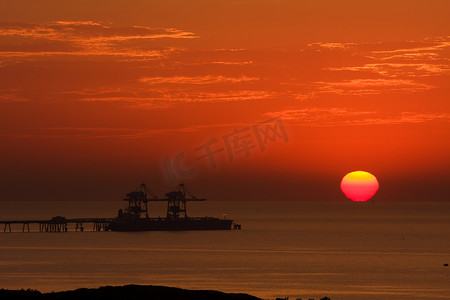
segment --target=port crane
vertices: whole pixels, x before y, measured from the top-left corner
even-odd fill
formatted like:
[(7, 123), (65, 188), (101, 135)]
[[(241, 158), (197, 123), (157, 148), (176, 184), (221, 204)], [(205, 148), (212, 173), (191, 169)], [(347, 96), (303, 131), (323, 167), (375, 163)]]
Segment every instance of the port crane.
[(184, 183), (180, 183), (176, 189), (170, 192), (165, 194), (166, 198), (158, 198), (145, 182), (142, 182), (137, 189), (137, 190), (126, 194), (126, 198), (123, 200), (128, 202), (128, 208), (126, 208), (124, 213), (122, 209), (119, 209), (119, 218), (125, 214), (129, 217), (138, 219), (142, 217), (149, 218), (148, 202), (167, 202), (167, 219), (171, 219), (188, 218), (186, 204), (190, 201), (205, 201), (208, 199), (202, 198), (198, 198), (186, 187)]

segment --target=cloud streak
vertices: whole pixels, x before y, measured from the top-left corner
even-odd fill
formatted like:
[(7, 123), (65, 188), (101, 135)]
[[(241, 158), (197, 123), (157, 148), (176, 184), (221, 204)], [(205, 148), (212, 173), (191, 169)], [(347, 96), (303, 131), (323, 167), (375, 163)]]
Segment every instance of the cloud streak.
[(266, 117), (280, 117), (292, 124), (318, 127), (339, 126), (362, 125), (390, 125), (413, 124), (439, 121), (442, 122), (450, 122), (450, 113), (432, 113), (410, 112), (397, 112), (399, 113), (376, 111), (362, 111), (346, 108), (328, 107), (330, 108), (316, 108), (294, 109), (271, 112), (265, 114)]
[(400, 79), (354, 79), (340, 82), (316, 82), (320, 92), (325, 92), (339, 94), (353, 93), (366, 94), (376, 94), (388, 91), (397, 90), (395, 91), (416, 92), (431, 89), (433, 86), (423, 83), (419, 83), (412, 80)]
[(0, 23), (0, 37), (11, 38), (27, 38), (48, 40), (61, 41), (65, 41), (69, 40), (87, 43), (109, 41), (119, 41), (137, 39), (147, 39), (170, 38), (186, 39), (197, 38), (192, 32), (188, 32), (172, 28), (154, 28), (143, 26), (113, 27), (99, 23), (90, 21), (86, 22), (72, 21), (58, 21), (51, 23), (37, 24), (13, 22), (9, 23), (5, 22)]
[(152, 84), (190, 84), (199, 85), (206, 84), (229, 83), (235, 83), (256, 81), (260, 78), (243, 76), (237, 77), (232, 77), (208, 75), (203, 76), (198, 76), (192, 77), (184, 76), (162, 77), (144, 77), (139, 79), (139, 82), (143, 83)]
[(382, 76), (390, 77), (394, 78), (400, 75), (407, 77), (422, 77), (427, 76), (440, 75), (445, 74), (450, 72), (450, 67), (445, 64), (421, 63), (371, 63), (369, 64), (365, 64), (361, 66), (347, 67), (336, 67), (328, 68), (328, 70), (337, 71), (346, 71), (365, 72), (369, 72), (376, 73)]
[[(327, 68), (327, 70), (338, 71), (372, 72), (385, 77), (414, 77), (435, 76), (447, 74), (450, 72), (448, 53), (450, 49), (450, 37), (437, 38), (420, 41), (412, 41), (398, 44), (394, 46), (387, 44), (365, 44), (357, 45), (354, 47), (370, 61), (361, 65), (332, 67)], [(392, 49), (382, 49), (387, 47)]]
[(207, 129), (216, 128), (240, 128), (255, 125), (253, 123), (232, 122), (234, 123), (222, 123), (202, 125), (195, 125), (183, 127), (150, 129), (144, 128), (90, 127), (59, 127), (39, 128), (29, 132), (18, 133), (0, 134), (0, 137), (5, 137), (17, 139), (36, 139), (40, 140), (57, 139), (74, 139), (111, 139), (137, 139), (148, 138), (162, 135), (195, 132)]
[(258, 101), (272, 97), (274, 93), (270, 93), (265, 91), (238, 90), (240, 91), (228, 92), (209, 92), (187, 93), (182, 93), (176, 92), (169, 94), (150, 96), (141, 95), (133, 97), (131, 92), (124, 95), (122, 91), (120, 96), (115, 96), (110, 93), (103, 95), (84, 97), (78, 100), (82, 102), (117, 103), (121, 103), (135, 107), (157, 109), (162, 109), (171, 107), (182, 104), (201, 103), (212, 103), (237, 102)]
[(156, 28), (141, 26), (115, 27), (100, 23), (89, 21), (85, 22), (75, 21), (60, 21), (49, 23), (38, 24), (15, 22), (0, 22), (0, 57), (15, 58), (35, 56), (66, 55), (86, 56), (95, 55), (114, 56), (153, 57), (161, 53), (161, 47), (153, 46), (152, 41), (159, 39), (188, 39), (199, 38), (194, 33), (172, 28)]

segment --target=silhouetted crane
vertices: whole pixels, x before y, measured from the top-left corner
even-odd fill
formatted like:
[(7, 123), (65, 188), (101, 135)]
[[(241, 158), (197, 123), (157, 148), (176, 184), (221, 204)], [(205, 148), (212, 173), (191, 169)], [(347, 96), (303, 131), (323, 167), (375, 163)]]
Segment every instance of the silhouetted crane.
[[(126, 194), (127, 197), (123, 200), (128, 202), (128, 207), (125, 212), (127, 214), (132, 218), (141, 218), (141, 214), (145, 213), (145, 217), (149, 219), (148, 206), (148, 201), (158, 202), (167, 201), (167, 219), (177, 219), (181, 217), (188, 218), (186, 207), (186, 203), (189, 201), (205, 201), (206, 199), (202, 198), (198, 198), (182, 183), (174, 190), (164, 195), (168, 198), (158, 198), (155, 193), (152, 192), (148, 185), (143, 182), (135, 191)], [(119, 210), (119, 216), (124, 214), (122, 210)]]

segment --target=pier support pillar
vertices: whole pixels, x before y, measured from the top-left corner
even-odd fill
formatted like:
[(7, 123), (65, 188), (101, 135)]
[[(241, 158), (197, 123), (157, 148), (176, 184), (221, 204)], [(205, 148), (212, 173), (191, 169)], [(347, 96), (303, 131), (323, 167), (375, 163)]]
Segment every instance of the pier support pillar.
[(11, 224), (9, 223), (5, 223), (4, 226), (4, 232), (6, 232), (7, 228), (9, 228), (9, 232), (11, 232)]
[(29, 223), (23, 223), (22, 233), (23, 232), (25, 232), (25, 228), (27, 228), (27, 232), (30, 232), (29, 225)]
[(82, 232), (84, 231), (83, 223), (79, 222), (76, 223), (75, 231), (79, 231), (78, 230)]

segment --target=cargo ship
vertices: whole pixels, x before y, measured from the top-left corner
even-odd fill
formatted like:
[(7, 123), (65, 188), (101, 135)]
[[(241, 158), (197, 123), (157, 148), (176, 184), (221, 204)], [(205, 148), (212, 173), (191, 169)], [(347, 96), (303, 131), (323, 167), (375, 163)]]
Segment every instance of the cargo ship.
[[(166, 198), (158, 198), (145, 183), (142, 183), (137, 190), (126, 194), (124, 201), (128, 202), (128, 206), (124, 209), (119, 209), (118, 216), (111, 221), (106, 229), (110, 231), (172, 231), (195, 230), (223, 230), (240, 229), (241, 226), (235, 223), (233, 227), (233, 221), (225, 218), (222, 219), (213, 217), (192, 217), (188, 216), (186, 208), (187, 202), (198, 201), (204, 201), (207, 199), (198, 198), (182, 183), (173, 191), (165, 194)], [(167, 202), (167, 212), (166, 217), (149, 217), (148, 202)]]

